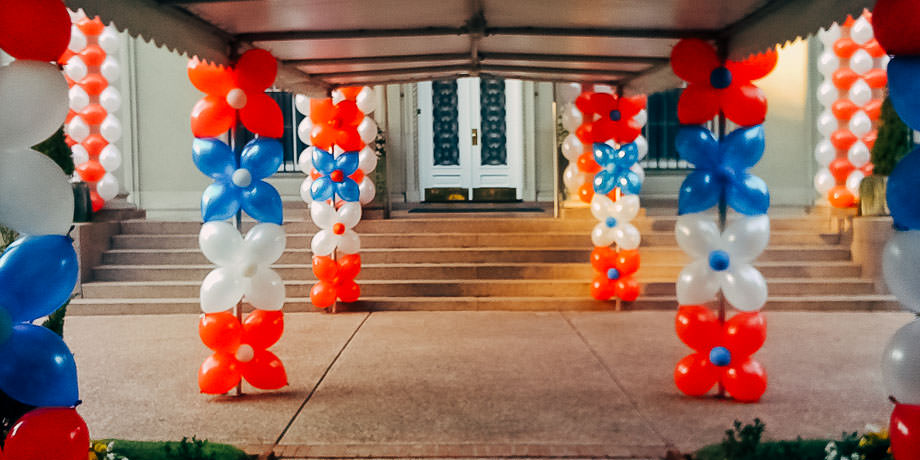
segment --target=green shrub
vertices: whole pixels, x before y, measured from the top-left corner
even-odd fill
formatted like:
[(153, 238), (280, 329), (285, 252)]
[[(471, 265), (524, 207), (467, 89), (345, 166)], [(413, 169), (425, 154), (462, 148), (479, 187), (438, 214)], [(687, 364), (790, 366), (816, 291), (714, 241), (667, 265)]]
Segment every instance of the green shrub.
[(32, 147), (33, 149), (42, 153), (49, 157), (68, 175), (73, 175), (75, 166), (73, 162), (71, 148), (66, 144), (63, 126), (50, 137), (44, 141)]
[(893, 108), (890, 98), (886, 97), (882, 105), (876, 141), (871, 151), (871, 160), (874, 165), (873, 175), (889, 176), (897, 163), (910, 151), (911, 145), (910, 137), (912, 133)]
[(194, 437), (190, 439), (186, 437), (177, 442), (157, 442), (145, 441), (107, 440), (102, 442), (111, 443), (110, 451), (133, 460), (246, 460), (250, 458), (244, 451), (230, 445), (214, 443)]

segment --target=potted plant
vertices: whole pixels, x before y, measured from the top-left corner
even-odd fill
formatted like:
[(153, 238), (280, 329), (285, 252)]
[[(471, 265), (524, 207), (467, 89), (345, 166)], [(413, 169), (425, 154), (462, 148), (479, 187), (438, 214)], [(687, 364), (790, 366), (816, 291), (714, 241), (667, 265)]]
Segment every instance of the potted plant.
[(871, 151), (871, 160), (874, 166), (872, 175), (865, 178), (860, 185), (860, 214), (864, 216), (884, 216), (888, 215), (886, 203), (885, 190), (887, 182), (887, 176), (891, 173), (895, 166), (911, 149), (911, 131), (898, 116), (887, 96), (882, 105), (876, 141)]

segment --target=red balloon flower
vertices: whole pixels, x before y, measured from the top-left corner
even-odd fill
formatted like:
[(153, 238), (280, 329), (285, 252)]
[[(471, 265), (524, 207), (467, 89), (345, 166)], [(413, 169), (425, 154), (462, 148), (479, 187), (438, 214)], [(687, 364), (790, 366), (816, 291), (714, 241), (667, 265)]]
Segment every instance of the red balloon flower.
[(188, 74), (192, 84), (207, 95), (194, 105), (191, 117), (191, 123), (194, 136), (200, 138), (220, 136), (230, 130), (236, 120), (237, 110), (241, 122), (250, 131), (261, 136), (279, 138), (283, 136), (283, 115), (277, 104), (264, 91), (274, 83), (277, 71), (277, 64), (274, 57), (267, 51), (253, 48), (242, 55), (233, 69), (204, 62), (195, 57), (188, 63)]
[(356, 102), (348, 98), (333, 105), (331, 98), (324, 99), (310, 99), (310, 116), (313, 126), (311, 134), (311, 141), (313, 145), (325, 151), (332, 152), (333, 146), (337, 145), (345, 151), (357, 151), (364, 147), (357, 129), (365, 115), (358, 109)]
[(609, 247), (595, 247), (591, 254), (591, 264), (597, 273), (591, 285), (591, 296), (598, 300), (607, 300), (615, 296), (624, 301), (630, 302), (636, 300), (640, 290), (638, 282), (634, 279), (633, 274), (639, 269), (640, 259), (638, 250), (625, 250), (617, 251)]
[(583, 114), (583, 123), (576, 131), (576, 135), (582, 143), (587, 144), (606, 141), (612, 139), (619, 144), (632, 143), (641, 132), (642, 127), (634, 118), (646, 105), (646, 96), (626, 97), (620, 97), (607, 93), (587, 92), (582, 94), (575, 100), (575, 105)]
[(313, 305), (319, 308), (328, 308), (334, 304), (337, 298), (346, 303), (355, 302), (360, 296), (360, 287), (354, 280), (360, 271), (361, 267), (360, 255), (356, 253), (341, 256), (337, 261), (328, 256), (314, 256), (312, 261), (314, 274), (319, 280), (311, 289), (310, 298)]
[(703, 40), (695, 39), (684, 39), (677, 43), (671, 52), (671, 63), (674, 73), (689, 84), (680, 97), (678, 105), (678, 117), (682, 124), (703, 124), (715, 117), (721, 110), (730, 121), (742, 126), (750, 126), (762, 123), (767, 112), (767, 103), (762, 91), (750, 82), (764, 77), (772, 71), (776, 64), (777, 54), (773, 50), (753, 56), (743, 61), (737, 62), (728, 60), (722, 65), (713, 46)]
[(271, 390), (280, 388), (287, 384), (287, 376), (283, 365), (276, 355), (266, 349), (279, 340), (283, 332), (283, 313), (279, 311), (254, 310), (241, 322), (233, 315), (227, 312), (203, 314), (199, 323), (199, 334), (204, 344), (215, 352), (204, 361), (199, 370), (198, 379), (200, 391), (206, 394), (223, 394), (229, 392), (243, 378), (253, 386), (260, 389)]
[(753, 402), (758, 401), (766, 389), (767, 377), (764, 368), (750, 356), (764, 344), (766, 336), (766, 321), (758, 312), (746, 312), (737, 314), (721, 326), (717, 317), (709, 309), (702, 306), (681, 306), (677, 315), (676, 327), (679, 338), (696, 352), (681, 359), (675, 368), (674, 377), (677, 387), (684, 393), (691, 396), (705, 395), (716, 383), (721, 382), (728, 393), (738, 401)]

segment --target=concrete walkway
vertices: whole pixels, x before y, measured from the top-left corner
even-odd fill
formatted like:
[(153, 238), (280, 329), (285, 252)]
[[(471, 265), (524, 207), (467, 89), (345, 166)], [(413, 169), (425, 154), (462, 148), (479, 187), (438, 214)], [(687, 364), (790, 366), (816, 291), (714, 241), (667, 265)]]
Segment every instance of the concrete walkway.
[(718, 441), (734, 420), (764, 419), (770, 438), (834, 437), (845, 431), (863, 431), (867, 423), (885, 424), (891, 409), (880, 383), (879, 360), (884, 344), (896, 329), (912, 319), (903, 313), (768, 313), (768, 342), (757, 356), (769, 371), (769, 389), (759, 405), (680, 396), (672, 382), (673, 365), (690, 350), (680, 343), (673, 330), (674, 312), (390, 312), (386, 313), (288, 314), (283, 340), (273, 348), (285, 364), (291, 383), (284, 391), (220, 397), (199, 395), (195, 372), (208, 352), (198, 339), (196, 315), (68, 317), (65, 337), (77, 358), (84, 404), (79, 408), (95, 438), (112, 437), (145, 440), (179, 439), (190, 436), (242, 445), (257, 453), (272, 450), (286, 457), (590, 457), (655, 458), (670, 448), (689, 450)]

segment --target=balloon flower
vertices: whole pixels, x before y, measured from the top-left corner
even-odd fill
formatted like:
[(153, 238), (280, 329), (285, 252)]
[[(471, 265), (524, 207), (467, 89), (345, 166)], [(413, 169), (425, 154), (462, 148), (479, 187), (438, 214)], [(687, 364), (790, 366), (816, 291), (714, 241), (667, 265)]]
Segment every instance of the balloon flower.
[(635, 118), (646, 105), (646, 96), (628, 97), (619, 97), (613, 94), (596, 92), (587, 92), (580, 95), (575, 101), (575, 105), (581, 112), (584, 121), (575, 131), (577, 137), (584, 143), (602, 143), (611, 139), (620, 144), (632, 143), (641, 133), (642, 126)]
[(78, 275), (77, 257), (70, 238), (62, 235), (25, 236), (11, 244), (0, 258), (0, 354), (3, 358), (0, 367), (0, 390), (21, 403), (41, 407), (71, 407), (79, 403), (77, 375), (73, 355), (60, 337), (46, 328), (31, 324), (35, 320), (54, 312), (69, 300)]
[(195, 57), (188, 63), (188, 74), (192, 84), (207, 95), (194, 105), (191, 117), (192, 134), (198, 138), (217, 137), (229, 131), (235, 124), (238, 112), (240, 121), (250, 131), (261, 136), (279, 138), (283, 136), (283, 116), (281, 110), (271, 97), (264, 92), (273, 85), (277, 71), (277, 64), (274, 57), (267, 51), (259, 49), (252, 49), (244, 53), (237, 62), (235, 69), (204, 62)]
[(595, 160), (602, 168), (595, 176), (593, 185), (596, 193), (605, 195), (618, 187), (623, 194), (637, 195), (641, 189), (641, 177), (631, 169), (636, 167), (639, 156), (639, 152), (635, 143), (626, 144), (616, 149), (605, 143), (593, 143), (593, 152)]
[(705, 41), (697, 39), (683, 39), (674, 46), (671, 55), (671, 63), (674, 73), (688, 84), (681, 95), (678, 104), (678, 118), (682, 124), (702, 124), (712, 119), (721, 111), (733, 122), (742, 126), (750, 126), (763, 123), (767, 110), (767, 103), (763, 92), (751, 82), (769, 74), (775, 66), (777, 58), (776, 52), (772, 50), (739, 62), (729, 60), (722, 64), (713, 46)]
[(695, 260), (680, 272), (677, 284), (677, 301), (684, 305), (704, 303), (715, 299), (720, 289), (729, 303), (739, 310), (750, 311), (758, 310), (765, 304), (767, 297), (767, 286), (762, 274), (750, 264), (766, 247), (769, 240), (769, 219), (766, 215), (742, 218), (730, 223), (721, 235), (715, 222), (700, 214), (687, 214), (679, 217), (676, 224), (676, 236), (679, 246)]
[(621, 249), (630, 250), (636, 249), (639, 245), (641, 237), (639, 231), (631, 222), (639, 212), (639, 199), (637, 195), (623, 195), (615, 202), (605, 195), (595, 194), (591, 202), (591, 211), (594, 217), (600, 221), (594, 228), (591, 235), (594, 246), (609, 246), (615, 242)]
[[(346, 99), (334, 104), (330, 98), (324, 99), (311, 99), (310, 104), (310, 118), (312, 123), (311, 136), (311, 142), (314, 146), (327, 151), (333, 151), (333, 147), (337, 146), (346, 151), (359, 151), (364, 145), (358, 128), (364, 118), (364, 113), (358, 108), (357, 103), (353, 100)], [(376, 128), (373, 135), (376, 136)]]
[(329, 256), (337, 250), (345, 254), (354, 254), (360, 250), (360, 238), (353, 230), (362, 217), (361, 204), (357, 202), (346, 202), (336, 209), (330, 204), (324, 201), (313, 201), (310, 205), (311, 216), (313, 221), (321, 230), (314, 235), (311, 242), (311, 250), (315, 256)]
[(334, 260), (329, 256), (314, 256), (312, 263), (313, 271), (319, 282), (312, 287), (310, 295), (311, 301), (316, 307), (325, 308), (332, 306), (337, 298), (343, 302), (355, 302), (360, 296), (360, 287), (354, 280), (360, 271), (361, 265), (360, 255), (356, 253), (342, 255), (338, 260)]
[(344, 152), (335, 157), (330, 153), (319, 148), (313, 148), (313, 165), (319, 175), (311, 183), (311, 191), (312, 199), (322, 201), (332, 199), (336, 196), (347, 202), (358, 202), (360, 197), (360, 189), (355, 179), (351, 177), (358, 170), (359, 160), (359, 153), (355, 151)]
[(249, 142), (243, 149), (238, 166), (233, 152), (227, 144), (215, 138), (194, 139), (193, 148), (193, 160), (200, 171), (216, 181), (203, 192), (201, 204), (202, 217), (205, 222), (225, 220), (234, 216), (241, 208), (257, 221), (281, 224), (283, 211), (281, 197), (275, 188), (262, 180), (275, 173), (283, 160), (283, 149), (279, 141), (267, 138), (256, 138)]
[(261, 310), (281, 310), (285, 299), (285, 290), (281, 277), (269, 267), (273, 263), (281, 256), (285, 248), (286, 238), (283, 226), (271, 223), (261, 223), (254, 226), (243, 238), (233, 225), (226, 222), (208, 222), (203, 225), (199, 235), (199, 244), (202, 251), (209, 260), (218, 266), (208, 274), (202, 283), (200, 294), (201, 308), (206, 313), (221, 312), (233, 307), (242, 299)]
[(716, 315), (703, 306), (681, 306), (676, 319), (676, 329), (681, 341), (696, 351), (679, 361), (674, 372), (675, 383), (682, 392), (690, 396), (703, 396), (717, 383), (721, 382), (727, 391), (734, 399), (744, 402), (756, 402), (766, 390), (767, 378), (765, 370), (751, 355), (761, 348), (766, 338), (766, 321), (759, 313), (738, 313), (721, 326)]
[(267, 350), (279, 340), (283, 332), (283, 313), (279, 311), (253, 310), (241, 323), (233, 314), (226, 312), (202, 314), (199, 324), (199, 334), (204, 344), (215, 352), (202, 363), (199, 370), (198, 379), (200, 391), (206, 394), (223, 394), (228, 392), (238, 384), (242, 378), (256, 388), (267, 390), (278, 389), (288, 384), (285, 370), (282, 363), (275, 354)]
[(678, 206), (680, 214), (701, 212), (715, 206), (723, 196), (728, 206), (740, 213), (747, 215), (758, 215), (766, 213), (769, 203), (769, 193), (763, 180), (746, 171), (760, 160), (764, 150), (764, 133), (762, 125), (749, 127), (737, 129), (721, 140), (717, 140), (709, 130), (701, 126), (684, 126), (678, 132), (675, 145), (681, 158), (693, 164), (696, 169), (686, 177), (681, 187)]
[(639, 283), (632, 277), (639, 267), (639, 250), (622, 250), (618, 251), (606, 246), (595, 247), (591, 254), (591, 262), (596, 274), (591, 286), (591, 296), (599, 300), (607, 300), (613, 297), (617, 297), (624, 301), (634, 301), (639, 295)]

